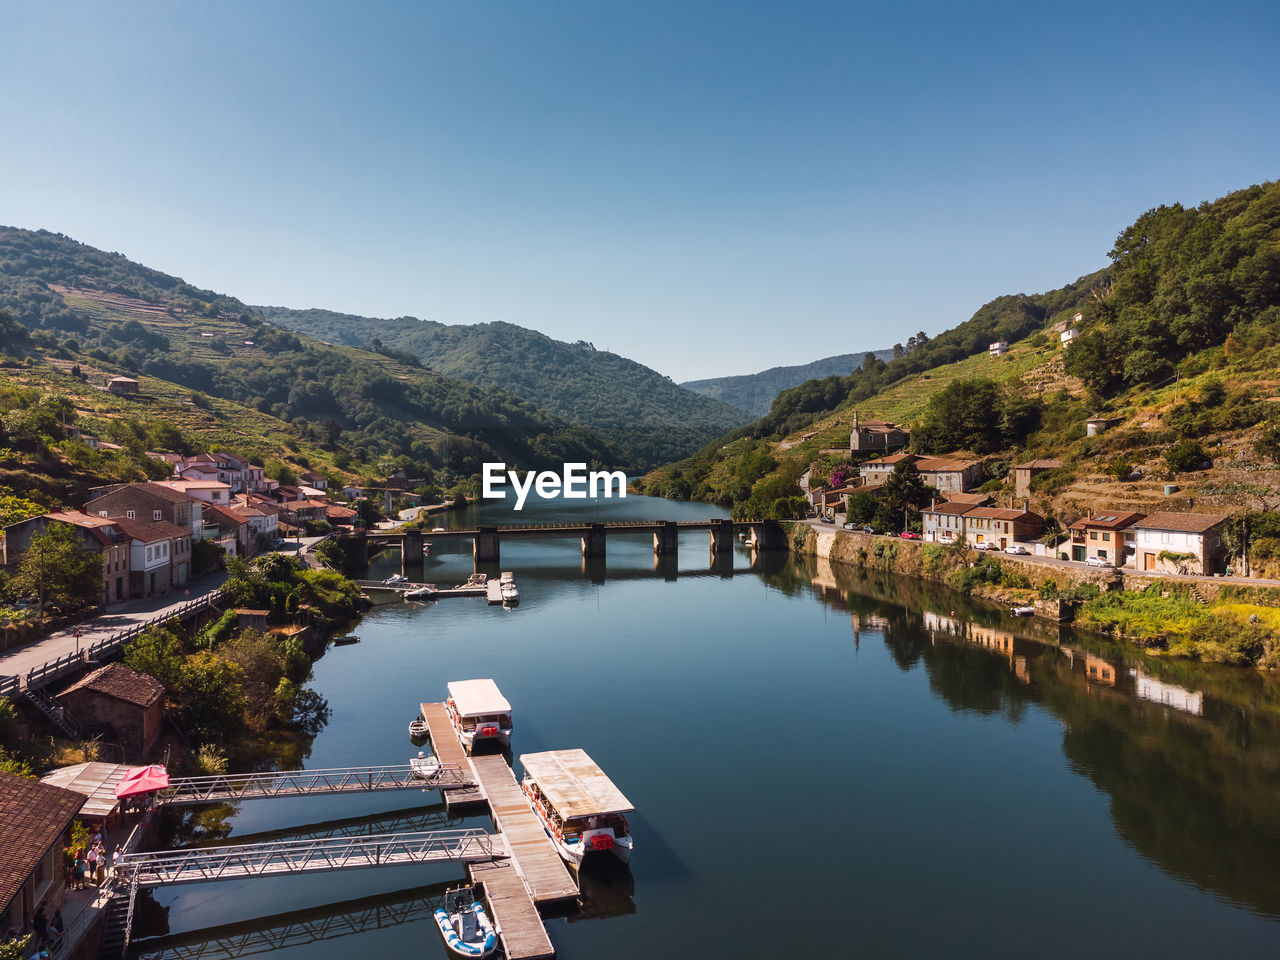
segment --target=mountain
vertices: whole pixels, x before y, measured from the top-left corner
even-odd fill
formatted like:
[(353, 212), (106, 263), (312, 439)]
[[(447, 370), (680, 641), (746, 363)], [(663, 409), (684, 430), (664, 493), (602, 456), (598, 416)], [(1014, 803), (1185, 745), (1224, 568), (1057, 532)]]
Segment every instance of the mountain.
[[(679, 385), (692, 391), (724, 402), (757, 418), (767, 414), (776, 395), (783, 390), (814, 379), (821, 379), (833, 376), (843, 377), (860, 367), (866, 354), (844, 354), (824, 358), (800, 365), (774, 367), (757, 373), (683, 382)], [(878, 359), (886, 361), (892, 358), (893, 350), (873, 351)]]
[(640, 462), (589, 429), (554, 416), (501, 389), (474, 385), (422, 368), (415, 358), (325, 343), (268, 325), (260, 314), (233, 297), (199, 289), (179, 279), (53, 233), (0, 226), (0, 307), (31, 332), (30, 343), (50, 360), (78, 368), (98, 385), (118, 373), (141, 378), (143, 395), (160, 396), (179, 389), (187, 402), (199, 406), (216, 397), (289, 424), (299, 439), (317, 443), (341, 465), (404, 469), (412, 476), (429, 476), (438, 469), (451, 482), (478, 472), (483, 461), (500, 460), (524, 467), (555, 467), (569, 459), (624, 469)]
[(450, 325), (408, 317), (378, 319), (315, 309), (299, 310), (261, 305), (253, 308), (268, 321), (333, 343), (387, 350), (410, 357), (443, 374), (485, 386), (497, 386), (558, 416), (590, 428), (647, 467), (669, 462), (690, 454), (723, 433), (748, 421), (750, 417), (722, 402), (685, 391), (667, 377), (643, 365), (581, 341), (570, 344), (504, 321), (471, 325)]
[[(852, 417), (885, 419), (910, 427), (912, 452), (934, 455), (963, 451), (985, 459), (985, 490), (1010, 505), (1015, 493), (1005, 482), (1009, 464), (1041, 457), (1063, 462), (1031, 482), (1033, 508), (1066, 524), (1099, 507), (1148, 512), (1158, 509), (1271, 510), (1280, 503), (1280, 185), (1279, 181), (1249, 187), (1197, 206), (1166, 205), (1147, 212), (1121, 231), (1108, 253), (1111, 265), (1048, 293), (998, 296), (966, 320), (887, 363), (878, 361), (844, 376), (810, 381), (779, 393), (765, 417), (712, 443), (697, 456), (650, 473), (636, 484), (644, 493), (723, 502), (741, 516), (788, 515), (798, 509), (798, 479), (810, 466), (816, 483), (847, 460)], [(1101, 417), (1105, 432), (1088, 437), (1085, 420)], [(1258, 548), (1280, 555), (1278, 532)], [(1009, 344), (999, 357), (986, 349), (997, 340)], [(1064, 348), (1059, 332), (1074, 328), (1075, 340)]]

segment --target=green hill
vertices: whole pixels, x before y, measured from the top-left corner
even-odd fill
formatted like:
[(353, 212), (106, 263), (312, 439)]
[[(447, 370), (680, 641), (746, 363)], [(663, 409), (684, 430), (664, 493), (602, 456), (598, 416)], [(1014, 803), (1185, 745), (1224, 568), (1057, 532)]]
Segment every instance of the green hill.
[(750, 418), (723, 402), (688, 392), (654, 370), (583, 341), (571, 345), (517, 325), (501, 322), (473, 325), (447, 325), (410, 317), (379, 319), (315, 310), (263, 306), (252, 308), (271, 322), (336, 344), (383, 349), (414, 358), (442, 374), (486, 386), (497, 386), (562, 418), (583, 424), (647, 467), (680, 459)]
[(568, 459), (622, 468), (637, 463), (591, 430), (547, 413), (501, 389), (470, 384), (421, 367), (414, 358), (325, 343), (274, 327), (237, 299), (197, 288), (175, 278), (54, 233), (0, 227), (0, 311), (6, 311), (31, 332), (31, 340), (48, 358), (74, 364), (99, 384), (112, 374), (142, 377), (144, 394), (180, 389), (190, 398), (217, 398), (288, 424), (298, 440), (317, 443), (343, 462), (369, 465), (402, 459), (401, 467), (416, 477), (440, 470), (445, 481), (472, 475), (486, 459), (528, 466), (553, 467)]
[[(860, 367), (866, 354), (845, 354), (819, 359), (803, 365), (779, 366), (752, 374), (689, 381), (679, 384), (684, 388), (724, 402), (755, 417), (767, 415), (774, 398), (782, 391), (810, 380), (846, 376)], [(873, 351), (878, 360), (888, 361), (895, 355), (893, 350)]]

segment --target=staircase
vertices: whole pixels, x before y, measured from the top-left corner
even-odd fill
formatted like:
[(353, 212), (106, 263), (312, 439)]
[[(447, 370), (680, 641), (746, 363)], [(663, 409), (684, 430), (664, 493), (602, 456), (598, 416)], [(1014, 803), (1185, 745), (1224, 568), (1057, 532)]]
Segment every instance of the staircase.
[(27, 701), (52, 724), (65, 735), (72, 739), (78, 739), (80, 734), (79, 726), (70, 716), (65, 709), (57, 705), (42, 692), (28, 686), (24, 691), (24, 695)]
[(99, 951), (99, 960), (119, 960), (125, 956), (130, 941), (132, 918), (137, 889), (136, 884), (131, 884), (127, 887), (118, 887), (105, 907), (106, 916)]

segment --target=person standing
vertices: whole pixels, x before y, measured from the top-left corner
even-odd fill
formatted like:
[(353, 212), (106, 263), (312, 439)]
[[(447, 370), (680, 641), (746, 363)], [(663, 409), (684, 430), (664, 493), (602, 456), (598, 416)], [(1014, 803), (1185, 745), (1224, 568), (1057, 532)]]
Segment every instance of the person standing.
[(38, 909), (32, 923), (32, 927), (37, 939), (36, 943), (42, 946), (47, 942), (48, 922), (43, 904)]
[(92, 883), (96, 882), (97, 860), (97, 848), (91, 844), (86, 855), (86, 867), (85, 871), (89, 882)]
[(84, 888), (85, 861), (82, 855), (82, 851), (77, 851), (72, 870), (73, 872), (73, 889), (79, 890)]

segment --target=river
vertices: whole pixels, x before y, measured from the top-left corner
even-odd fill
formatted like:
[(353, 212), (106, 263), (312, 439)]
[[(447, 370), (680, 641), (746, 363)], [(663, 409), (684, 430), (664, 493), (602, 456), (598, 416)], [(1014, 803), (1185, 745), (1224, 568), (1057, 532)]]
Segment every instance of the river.
[[(1042, 957), (1275, 956), (1280, 910), (1280, 686), (1249, 671), (1162, 661), (1042, 622), (1014, 621), (938, 587), (775, 554), (756, 563), (741, 546), (728, 564), (712, 564), (706, 532), (682, 534), (677, 570), (656, 567), (648, 537), (610, 537), (604, 563), (585, 568), (576, 539), (503, 543), (501, 569), (515, 571), (522, 601), (511, 611), (473, 599), (377, 606), (359, 625), (360, 644), (330, 649), (315, 665), (311, 685), (328, 699), (333, 714), (303, 760), (307, 768), (403, 762), (413, 753), (405, 729), (421, 700), (443, 699), (447, 680), (493, 676), (517, 712), (513, 753), (583, 746), (636, 806), (632, 867), (590, 875), (584, 916), (547, 922), (563, 960), (681, 957)], [(416, 894), (434, 894), (465, 876), (461, 868), (434, 865), (178, 887), (160, 891), (139, 910), (140, 930), (169, 935), (135, 943), (135, 953), (178, 945), (216, 959), (274, 946), (282, 957), (446, 957), (429, 915), (409, 909)], [(445, 821), (435, 794), (387, 794), (250, 801), (189, 819), (182, 831), (247, 842), (317, 824), (348, 832), (489, 825), (487, 818)], [(698, 519), (725, 515), (714, 507), (631, 496), (622, 501), (530, 504), (513, 519)], [(427, 579), (460, 583), (472, 570), (469, 543), (433, 548)], [(512, 520), (504, 506), (486, 506), (442, 519), (451, 526)], [(398, 570), (398, 554), (375, 561), (374, 576)]]

